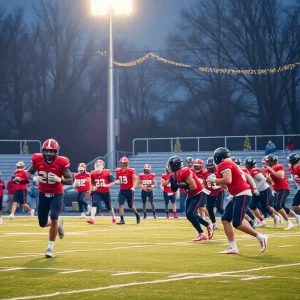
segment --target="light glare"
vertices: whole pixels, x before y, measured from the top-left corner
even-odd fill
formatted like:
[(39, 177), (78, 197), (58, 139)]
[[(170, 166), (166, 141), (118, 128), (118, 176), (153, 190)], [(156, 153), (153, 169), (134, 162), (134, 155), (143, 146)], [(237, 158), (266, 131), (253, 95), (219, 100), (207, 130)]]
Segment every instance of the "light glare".
[(132, 0), (91, 0), (91, 6), (92, 14), (95, 15), (103, 15), (108, 14), (110, 9), (112, 9), (115, 14), (130, 14), (132, 11)]

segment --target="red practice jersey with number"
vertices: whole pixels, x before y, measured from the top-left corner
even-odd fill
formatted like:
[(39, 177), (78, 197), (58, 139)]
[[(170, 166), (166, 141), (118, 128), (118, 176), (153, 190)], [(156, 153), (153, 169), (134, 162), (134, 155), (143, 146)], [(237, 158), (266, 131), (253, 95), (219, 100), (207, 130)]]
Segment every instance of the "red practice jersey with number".
[(75, 181), (75, 185), (77, 192), (82, 192), (89, 191), (90, 189), (90, 182), (91, 174), (87, 172), (86, 172), (82, 174), (81, 173), (77, 173), (74, 175)]
[[(26, 170), (16, 170), (15, 172), (14, 170), (14, 175), (16, 179), (22, 180), (26, 180), (29, 181), (29, 179), (28, 174)], [(28, 183), (24, 184), (25, 183), (17, 183), (16, 181), (15, 186), (15, 190), (27, 190), (28, 188)]]
[[(211, 175), (212, 174), (205, 169), (205, 170), (206, 171), (202, 172), (203, 180), (205, 180), (207, 185), (207, 189), (212, 193), (208, 194), (211, 196), (215, 196), (219, 194), (218, 193), (222, 191), (224, 189), (220, 188), (215, 189), (212, 187), (216, 187), (217, 185), (218, 184), (207, 181), (206, 180), (209, 175)], [(213, 174), (215, 174), (217, 178), (219, 178), (221, 177), (218, 172), (216, 168)]]
[(43, 157), (41, 153), (37, 153), (32, 155), (32, 164), (35, 168), (39, 176), (43, 178), (41, 182), (38, 183), (38, 188), (39, 192), (43, 193), (56, 194), (63, 194), (64, 192), (63, 185), (64, 184), (48, 180), (48, 174), (53, 173), (61, 178), (63, 175), (63, 170), (68, 169), (70, 165), (68, 158), (62, 156), (58, 156), (53, 162), (49, 163), (46, 162)]
[(154, 173), (146, 174), (142, 173), (138, 176), (143, 186), (148, 186), (148, 187), (154, 184), (154, 180), (156, 176)]
[(133, 186), (133, 176), (135, 173), (135, 169), (131, 168), (128, 168), (124, 169), (118, 168), (116, 171), (116, 179), (119, 179), (120, 181), (120, 189), (123, 190), (127, 190), (132, 188)]
[[(171, 188), (171, 185), (169, 181), (168, 185), (164, 186), (163, 187), (163, 192), (170, 193), (174, 193)], [(169, 174), (162, 174), (161, 176), (161, 180), (162, 179), (166, 181), (170, 180), (169, 179)]]
[(110, 191), (110, 187), (108, 187), (106, 186), (110, 183), (109, 178), (111, 176), (111, 172), (109, 169), (105, 169), (101, 171), (99, 171), (95, 170), (91, 172), (91, 178), (92, 184), (96, 186), (96, 191), (102, 193), (106, 193)]
[(284, 166), (280, 164), (277, 164), (273, 166), (272, 165), (272, 169), (277, 172), (278, 171), (283, 171), (284, 173), (284, 178), (282, 179), (278, 178), (274, 175), (267, 169), (266, 170), (267, 178), (271, 184), (272, 184), (273, 188), (276, 192), (282, 190), (289, 190), (290, 188), (288, 181), (286, 177)]

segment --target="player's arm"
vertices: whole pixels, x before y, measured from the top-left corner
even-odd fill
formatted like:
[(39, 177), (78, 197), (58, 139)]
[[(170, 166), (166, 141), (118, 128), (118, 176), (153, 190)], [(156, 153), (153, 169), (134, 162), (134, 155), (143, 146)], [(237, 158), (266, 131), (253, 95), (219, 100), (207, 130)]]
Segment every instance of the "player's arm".
[(244, 172), (243, 173), (245, 176), (247, 181), (253, 188), (255, 190), (257, 189), (256, 185), (251, 175), (248, 174)]
[(223, 185), (231, 184), (232, 182), (232, 174), (230, 169), (227, 169), (225, 170), (221, 173), (222, 177), (223, 178), (215, 178), (215, 180), (211, 182), (215, 182), (218, 185), (222, 184)]
[[(190, 174), (184, 179), (186, 184), (187, 185), (182, 184), (178, 184), (178, 187), (181, 188), (188, 190), (193, 190), (197, 188), (197, 185), (195, 181), (192, 176), (192, 174)], [(188, 185), (188, 187), (185, 186)]]
[(142, 183), (142, 181), (139, 176), (138, 181), (138, 187), (142, 189), (143, 191), (143, 187), (144, 187)]
[[(36, 169), (34, 165), (32, 163), (31, 165), (27, 171), (28, 176), (30, 180), (35, 181), (39, 181), (34, 179), (38, 178), (36, 177), (40, 177), (38, 176), (34, 176), (34, 174), (36, 171)], [(34, 178), (35, 177), (37, 178)]]
[(265, 177), (262, 173), (257, 173), (259, 174), (255, 174), (254, 176), (258, 181), (259, 179), (259, 184), (257, 185), (257, 189), (260, 190), (266, 182), (267, 179)]
[(132, 174), (133, 185), (132, 188), (135, 189), (137, 185), (137, 180), (138, 182), (136, 174)]
[(116, 184), (116, 182), (113, 176), (110, 174), (108, 177), (108, 181), (110, 182), (107, 186), (107, 187), (111, 187)]
[(62, 174), (63, 176), (60, 181), (62, 184), (67, 185), (72, 185), (73, 180), (72, 175), (69, 169), (67, 168), (66, 168), (62, 170)]
[(154, 176), (151, 188), (153, 188), (157, 186), (157, 182), (155, 177)]
[(202, 184), (205, 189), (207, 189), (208, 188), (207, 181), (204, 179), (203, 178)]
[(169, 183), (170, 181), (168, 180), (170, 179), (166, 180), (162, 178), (161, 179), (161, 185), (163, 186), (167, 186)]
[(266, 166), (266, 170), (267, 168), (275, 177), (279, 179), (283, 179), (284, 177), (284, 171), (282, 170), (274, 171), (270, 166)]
[(91, 175), (90, 180), (90, 192), (93, 192), (94, 190), (95, 185), (95, 181), (92, 177)]

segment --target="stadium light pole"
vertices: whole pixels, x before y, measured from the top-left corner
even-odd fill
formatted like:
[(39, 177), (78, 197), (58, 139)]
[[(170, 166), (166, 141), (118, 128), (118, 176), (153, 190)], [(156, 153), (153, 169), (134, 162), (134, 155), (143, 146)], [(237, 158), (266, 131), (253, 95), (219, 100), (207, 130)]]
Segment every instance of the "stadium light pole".
[(132, 4), (131, 0), (91, 0), (91, 9), (93, 15), (105, 15), (109, 14), (110, 23), (109, 36), (109, 51), (108, 55), (109, 59), (108, 68), (108, 91), (107, 114), (107, 167), (113, 170), (116, 166), (116, 142), (115, 119), (114, 86), (114, 70), (113, 63), (114, 59), (113, 50), (113, 29), (112, 25), (113, 13), (118, 14), (127, 14), (131, 13), (132, 9)]

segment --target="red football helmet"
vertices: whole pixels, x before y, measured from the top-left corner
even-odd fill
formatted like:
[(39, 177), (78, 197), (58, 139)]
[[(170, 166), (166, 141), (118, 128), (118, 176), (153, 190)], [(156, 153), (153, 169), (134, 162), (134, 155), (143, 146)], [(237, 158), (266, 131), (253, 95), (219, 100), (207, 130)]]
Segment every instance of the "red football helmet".
[(95, 170), (100, 171), (102, 171), (104, 168), (105, 164), (103, 160), (97, 160), (94, 165), (95, 169)]
[(82, 174), (86, 172), (86, 164), (84, 163), (80, 163), (78, 166), (78, 173), (81, 173)]
[(144, 167), (144, 172), (145, 174), (149, 174), (151, 170), (151, 166), (149, 164), (145, 164)]
[(119, 160), (120, 166), (122, 169), (126, 169), (128, 167), (129, 163), (129, 161), (127, 157), (123, 157)]
[(55, 160), (58, 155), (58, 154), (60, 147), (57, 141), (53, 139), (49, 139), (45, 141), (42, 146), (42, 150), (43, 156), (46, 161), (51, 161)]
[(193, 167), (196, 172), (200, 172), (203, 168), (204, 167), (204, 163), (203, 160), (199, 159), (195, 159), (194, 162)]
[(19, 170), (24, 170), (25, 169), (25, 165), (24, 162), (20, 161), (16, 163), (16, 169)]

